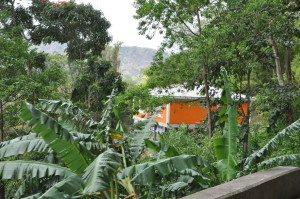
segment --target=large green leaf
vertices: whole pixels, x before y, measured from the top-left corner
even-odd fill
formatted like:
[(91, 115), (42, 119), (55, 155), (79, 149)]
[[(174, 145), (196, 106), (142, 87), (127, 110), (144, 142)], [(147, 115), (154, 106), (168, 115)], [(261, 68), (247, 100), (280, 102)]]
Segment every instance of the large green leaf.
[(186, 170), (187, 169), (194, 169), (200, 166), (208, 168), (211, 170), (215, 169), (205, 160), (197, 156), (191, 155), (182, 155), (166, 159), (160, 160), (156, 162), (137, 164), (124, 169), (118, 176), (121, 180), (128, 176), (132, 177), (132, 181), (138, 184), (143, 185), (150, 185), (159, 179), (157, 179), (157, 173), (161, 176), (165, 176)]
[(69, 198), (78, 192), (84, 187), (82, 179), (80, 175), (73, 175), (75, 176), (71, 176), (56, 184), (47, 191), (42, 195), (38, 198), (41, 199), (64, 199)]
[(11, 140), (10, 142), (3, 143), (1, 148), (0, 149), (0, 158), (6, 157), (19, 155), (28, 152), (36, 151), (37, 152), (44, 152), (49, 151), (49, 150), (48, 146), (42, 138), (38, 137), (37, 136), (36, 134), (32, 134), (28, 136), (23, 136), (19, 138)]
[(224, 90), (223, 101), (227, 103), (227, 109), (226, 113), (228, 117), (224, 127), (223, 136), (214, 139), (214, 145), (216, 156), (218, 160), (217, 165), (223, 179), (223, 180), (227, 181), (233, 179), (236, 175), (237, 170), (236, 168), (237, 164), (236, 160), (237, 148), (236, 140), (239, 132), (238, 127), (238, 121), (237, 108), (233, 101), (231, 97), (231, 93), (229, 84), (226, 70), (223, 68), (221, 68), (221, 73), (223, 77), (225, 90)]
[(88, 130), (95, 129), (95, 128), (98, 124), (98, 123), (88, 118), (87, 114), (82, 111), (81, 109), (76, 106), (70, 101), (65, 102), (65, 101), (56, 100), (52, 100), (40, 99), (40, 101), (42, 105), (42, 109), (52, 113), (61, 114), (63, 119), (59, 122), (65, 124), (71, 128), (76, 128), (80, 130)]
[(144, 119), (145, 125), (142, 130), (138, 130), (136, 129), (133, 134), (132, 140), (131, 141), (129, 151), (130, 149), (130, 154), (134, 161), (136, 161), (142, 153), (144, 149), (145, 145), (145, 139), (148, 139), (150, 135), (153, 131), (152, 132), (152, 128), (157, 122), (153, 119), (158, 116), (158, 111), (162, 109), (162, 107), (159, 107), (155, 109), (154, 113), (150, 117), (145, 120)]
[(129, 151), (130, 151), (130, 156), (132, 157), (133, 161), (136, 161), (142, 153), (144, 149), (145, 145), (145, 139), (149, 138), (149, 133), (145, 132), (135, 133), (131, 140)]
[(181, 190), (189, 186), (189, 184), (185, 182), (175, 182), (175, 183), (167, 185), (163, 190), (167, 192), (176, 192)]
[(299, 119), (281, 131), (274, 137), (263, 146), (260, 150), (256, 151), (249, 156), (248, 157), (245, 162), (244, 165), (244, 169), (246, 170), (250, 168), (255, 164), (259, 162), (264, 159), (275, 150), (278, 148), (283, 140), (288, 138), (289, 136), (300, 133), (300, 119)]
[(109, 189), (109, 183), (113, 178), (113, 177), (117, 171), (117, 169), (121, 167), (121, 154), (117, 153), (112, 149), (108, 149), (108, 150), (99, 155), (86, 169), (84, 172), (83, 178), (85, 183), (85, 188), (83, 192), (84, 193), (91, 194), (97, 192), (103, 191)]
[(263, 161), (258, 164), (258, 168), (269, 168), (277, 166), (290, 166), (300, 161), (300, 154), (289, 154), (287, 155), (279, 156)]
[(22, 140), (37, 138), (38, 136), (38, 135), (34, 133), (30, 133), (30, 134), (18, 137), (10, 140), (4, 141), (0, 143), (0, 147), (3, 147), (9, 144)]
[(69, 132), (69, 131), (65, 129), (54, 119), (45, 114), (34, 107), (30, 104), (25, 102), (22, 105), (22, 111), (20, 115), (21, 118), (26, 121), (30, 121), (28, 125), (32, 127), (32, 130), (40, 135), (52, 150), (56, 152), (61, 161), (65, 163), (72, 171), (78, 174), (82, 173), (89, 164), (91, 160), (89, 159), (93, 156), (88, 152), (82, 153), (78, 144), (78, 143), (74, 142), (73, 136)]
[(28, 161), (19, 160), (17, 161), (1, 161), (0, 164), (0, 176), (4, 179), (13, 179), (11, 178), (23, 179), (26, 175), (30, 175), (33, 179), (35, 177), (39, 178), (56, 175), (54, 176), (60, 176), (64, 178), (69, 176), (76, 175), (70, 169), (53, 164), (45, 163), (46, 162)]
[(166, 157), (173, 157), (179, 155), (179, 154), (174, 147), (171, 146), (167, 144), (163, 143), (159, 141), (154, 141), (149, 139), (145, 139), (145, 143), (147, 147), (154, 150), (158, 152), (163, 152)]

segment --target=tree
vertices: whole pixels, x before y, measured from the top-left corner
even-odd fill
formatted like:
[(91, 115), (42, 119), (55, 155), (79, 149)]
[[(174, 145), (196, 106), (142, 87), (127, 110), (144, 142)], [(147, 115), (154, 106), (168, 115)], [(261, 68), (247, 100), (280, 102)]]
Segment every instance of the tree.
[[(134, 4), (136, 8), (136, 14), (135, 18), (140, 20), (139, 25), (140, 34), (144, 34), (147, 38), (152, 38), (156, 30), (161, 34), (164, 34), (165, 40), (164, 46), (172, 47), (174, 43), (179, 44), (182, 48), (187, 47), (193, 47), (197, 46), (198, 50), (202, 48), (201, 41), (203, 38), (202, 32), (203, 24), (202, 17), (210, 2), (206, 0), (197, 0), (185, 2), (181, 1), (172, 1), (168, 0), (158, 1), (148, 1), (136, 0)], [(202, 78), (196, 81), (202, 80), (204, 82), (205, 88), (208, 116), (207, 122), (209, 135), (212, 136), (212, 124), (211, 119), (212, 117), (210, 105), (209, 86), (209, 66), (207, 62), (201, 62), (201, 71), (198, 71)]]
[[(31, 40), (34, 44), (49, 43), (56, 41), (60, 43), (67, 43), (66, 52), (70, 60), (84, 60), (88, 51), (93, 55), (100, 56), (105, 47), (111, 40), (111, 38), (108, 34), (107, 30), (110, 26), (110, 24), (104, 17), (101, 11), (94, 9), (91, 5), (77, 4), (73, 3), (66, 5), (55, 6), (55, 5), (45, 7), (42, 13), (38, 13), (40, 8), (40, 3), (37, 4), (33, 4), (32, 10), (33, 14), (37, 15), (40, 22), (31, 32)], [(48, 4), (48, 1), (44, 2)]]
[[(11, 37), (10, 32), (1, 31), (1, 58), (1, 72), (0, 76), (1, 78), (0, 82), (1, 88), (0, 87), (1, 95), (0, 93), (1, 105), (1, 134), (2, 142), (4, 139), (4, 129), (6, 125), (4, 124), (5, 117), (8, 123), (12, 121), (12, 126), (18, 126), (16, 124), (18, 120), (14, 111), (16, 111), (12, 106), (17, 106), (21, 100), (27, 99), (34, 104), (39, 96), (45, 98), (52, 97), (56, 94), (58, 86), (63, 83), (61, 72), (61, 68), (56, 66), (51, 66), (45, 67), (44, 62), (44, 55), (40, 56), (41, 55), (34, 50), (29, 50), (29, 44), (19, 37)], [(5, 110), (13, 112), (6, 112)]]
[(3, 5), (0, 9), (10, 20), (2, 20), (1, 24), (4, 29), (20, 26), (21, 28), (15, 34), (20, 36), (36, 45), (43, 43), (47, 44), (56, 41), (63, 44), (67, 42), (67, 47), (66, 51), (70, 60), (83, 60), (88, 52), (92, 53), (94, 55), (100, 55), (106, 44), (107, 44), (112, 40), (107, 31), (111, 24), (106, 20), (101, 11), (94, 9), (91, 5), (77, 4), (73, 2), (65, 2), (58, 5), (52, 4), (49, 0), (41, 1), (32, 1), (30, 6), (22, 5), (16, 5), (14, 0), (2, 0)]
[[(24, 132), (23, 126), (18, 117), (20, 102), (25, 99), (33, 103), (37, 101), (38, 97), (48, 98), (49, 97), (59, 96), (57, 92), (57, 87), (63, 83), (62, 75), (62, 71), (60, 67), (54, 66), (45, 67), (44, 60), (45, 55), (38, 53), (34, 50), (29, 49), (30, 45), (19, 36), (15, 36), (15, 32), (20, 30), (17, 28), (13, 28), (12, 30), (0, 31), (1, 38), (0, 41), (1, 45), (0, 49), (1, 53), (0, 60), (1, 60), (0, 75), (0, 127), (1, 141), (13, 136), (23, 134)], [(0, 192), (4, 194), (3, 187)]]
[(83, 104), (85, 109), (88, 111), (93, 111), (94, 113), (93, 119), (100, 118), (100, 114), (104, 107), (104, 103), (107, 96), (111, 93), (113, 89), (117, 89), (119, 94), (125, 90), (125, 86), (122, 80), (121, 74), (117, 72), (112, 70), (112, 66), (110, 62), (105, 60), (102, 60), (96, 57), (92, 57), (88, 59), (88, 60), (85, 66), (81, 70), (81, 72), (76, 81), (71, 97), (72, 101)]
[[(150, 1), (144, 2), (136, 1), (137, 14), (136, 18), (140, 19), (140, 29), (141, 33), (151, 35), (153, 31), (157, 30), (164, 34), (166, 39), (164, 45), (170, 47), (175, 41), (185, 50), (164, 61), (155, 61), (147, 73), (150, 77), (150, 84), (154, 84), (165, 79), (170, 79), (170, 83), (184, 82), (184, 77), (192, 86), (196, 82), (205, 82), (205, 75), (200, 80), (196, 79), (195, 71), (207, 71), (208, 79), (208, 83), (219, 87), (220, 79), (218, 73), (220, 66), (224, 66), (233, 80), (234, 90), (246, 94), (249, 104), (253, 88), (260, 83), (269, 83), (276, 74), (279, 86), (283, 86), (285, 81), (282, 60), (285, 60), (286, 79), (289, 83), (292, 79), (291, 74), (290, 64), (292, 56), (292, 47), (298, 31), (295, 24), (297, 18), (296, 13), (299, 5), (293, 1), (285, 2), (275, 0), (273, 1), (250, 1), (229, 1), (207, 2), (205, 8), (201, 8), (203, 1), (182, 2), (172, 1)], [(244, 151), (247, 151), (249, 128), (249, 116), (245, 121)], [(292, 111), (293, 105), (290, 104), (285, 108), (288, 125), (294, 121)], [(197, 7), (201, 9), (200, 21), (202, 25), (198, 26), (197, 15), (194, 11)], [(181, 74), (174, 74), (171, 79), (163, 75), (173, 74), (175, 70), (180, 70)], [(191, 66), (191, 63), (199, 62), (199, 67)], [(195, 33), (199, 33), (201, 29), (201, 37), (196, 37)], [(184, 71), (184, 64), (188, 65), (188, 71)], [(255, 79), (251, 73), (254, 73), (260, 77)], [(182, 12), (175, 10), (180, 8)], [(190, 10), (187, 8), (195, 8)]]

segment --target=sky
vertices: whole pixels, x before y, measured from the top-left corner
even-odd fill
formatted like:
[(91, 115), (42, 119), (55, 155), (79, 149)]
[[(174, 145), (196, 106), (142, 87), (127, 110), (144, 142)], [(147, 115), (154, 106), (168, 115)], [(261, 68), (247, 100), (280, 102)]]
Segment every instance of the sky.
[(77, 3), (91, 3), (95, 9), (101, 10), (108, 21), (110, 21), (111, 25), (110, 29), (108, 30), (109, 34), (113, 36), (113, 42), (119, 41), (123, 42), (123, 46), (135, 46), (152, 48), (157, 49), (162, 41), (162, 36), (158, 34), (151, 40), (146, 39), (145, 35), (139, 35), (137, 30), (138, 24), (138, 20), (134, 19), (133, 16), (135, 13), (135, 9), (132, 5), (134, 0), (76, 0)]
[[(138, 21), (132, 17), (135, 15), (135, 9), (132, 5), (135, 0), (76, 0), (76, 3), (83, 3), (87, 4), (88, 3), (92, 4), (95, 9), (101, 10), (106, 18), (111, 24), (111, 26), (108, 31), (113, 38), (113, 43), (118, 41), (123, 42), (123, 46), (133, 46), (146, 47), (150, 48), (157, 49), (163, 40), (163, 38), (160, 34), (156, 34), (155, 37), (150, 40), (146, 39), (145, 35), (139, 35), (137, 29), (138, 25)], [(16, 0), (16, 5), (30, 6), (32, 0)], [(50, 0), (51, 2), (55, 2), (59, 3), (61, 0)]]

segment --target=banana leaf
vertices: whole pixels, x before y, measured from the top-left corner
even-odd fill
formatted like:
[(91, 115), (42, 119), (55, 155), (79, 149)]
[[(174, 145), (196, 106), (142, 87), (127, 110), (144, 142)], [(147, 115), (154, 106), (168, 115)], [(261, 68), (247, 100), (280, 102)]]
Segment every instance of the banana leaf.
[(127, 177), (127, 176), (132, 177), (132, 181), (140, 185), (150, 185), (154, 183), (154, 182), (158, 180), (158, 176), (166, 176), (171, 174), (175, 175), (175, 173), (179, 173), (187, 169), (194, 169), (200, 166), (208, 169), (214, 171), (214, 167), (210, 165), (207, 161), (197, 156), (191, 155), (183, 155), (161, 160), (154, 162), (145, 163), (134, 165), (126, 168), (118, 175), (119, 179), (123, 179)]
[(64, 129), (56, 120), (50, 117), (37, 109), (30, 104), (23, 101), (22, 107), (22, 111), (20, 117), (25, 121), (29, 121), (28, 125), (32, 127), (32, 130), (40, 135), (51, 149), (56, 152), (61, 161), (65, 163), (72, 171), (78, 174), (82, 173), (89, 164), (93, 155), (85, 150), (85, 154), (81, 152), (80, 147), (78, 143), (74, 141), (73, 137), (68, 130)]
[(113, 178), (113, 177), (117, 171), (117, 169), (121, 167), (121, 154), (117, 153), (112, 149), (108, 149), (108, 150), (99, 155), (85, 170), (83, 175), (83, 179), (85, 183), (85, 187), (83, 191), (83, 193), (88, 194), (90, 194), (102, 191), (110, 189), (109, 188), (109, 183)]
[(78, 192), (82, 189), (84, 185), (82, 179), (80, 175), (73, 175), (75, 176), (71, 176), (56, 184), (39, 197), (39, 199), (64, 199), (69, 198)]
[(33, 179), (34, 177), (41, 178), (49, 176), (60, 176), (64, 178), (69, 176), (76, 175), (70, 169), (53, 164), (42, 162), (32, 161), (19, 160), (15, 161), (1, 161), (0, 164), (0, 176), (4, 179), (24, 179), (26, 175), (30, 175)]
[(17, 139), (12, 140), (9, 142), (4, 143), (0, 149), (0, 158), (14, 156), (22, 154), (29, 152), (35, 151), (36, 152), (49, 152), (51, 151), (48, 146), (43, 139), (39, 137), (35, 134), (31, 134), (30, 136), (23, 136)]

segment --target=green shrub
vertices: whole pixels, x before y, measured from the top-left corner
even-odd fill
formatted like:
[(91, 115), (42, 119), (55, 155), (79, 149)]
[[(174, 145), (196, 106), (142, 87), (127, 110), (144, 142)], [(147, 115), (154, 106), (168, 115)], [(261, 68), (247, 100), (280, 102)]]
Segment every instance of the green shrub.
[(202, 157), (210, 162), (215, 162), (216, 160), (214, 155), (214, 151), (213, 140), (206, 135), (198, 131), (189, 132), (189, 130), (182, 126), (177, 129), (172, 129), (168, 132), (162, 133), (159, 135), (162, 142), (172, 146), (181, 154), (190, 155), (197, 155)]

